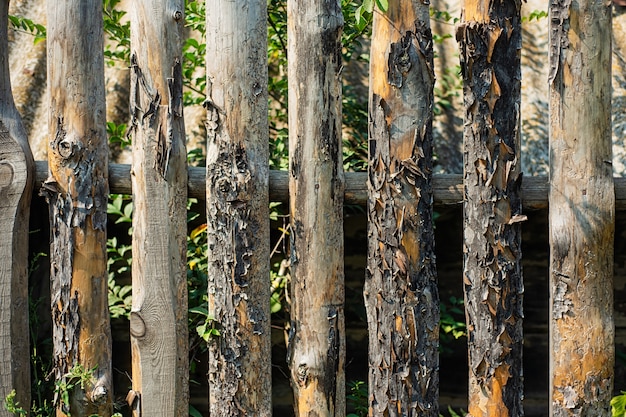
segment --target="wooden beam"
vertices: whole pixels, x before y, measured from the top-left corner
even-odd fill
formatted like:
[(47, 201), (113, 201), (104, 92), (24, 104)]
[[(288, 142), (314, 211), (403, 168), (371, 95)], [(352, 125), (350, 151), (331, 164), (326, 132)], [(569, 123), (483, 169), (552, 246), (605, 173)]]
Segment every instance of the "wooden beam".
[[(461, 174), (434, 174), (433, 179), (434, 206), (460, 205), (463, 201), (463, 187)], [(544, 176), (524, 177), (522, 184), (522, 203), (524, 209), (543, 209), (548, 207), (548, 177)], [(358, 205), (365, 206), (367, 199), (367, 172), (345, 172), (345, 195), (344, 204), (349, 205)], [(109, 182), (111, 194), (131, 194), (130, 165), (126, 164), (109, 164)], [(270, 201), (288, 202), (288, 171), (270, 170)], [(188, 197), (205, 200), (205, 168), (197, 167), (188, 167)], [(626, 177), (614, 177), (616, 202), (614, 207), (619, 211), (626, 211)], [(36, 161), (36, 169), (35, 188), (37, 193), (47, 176), (47, 161)]]

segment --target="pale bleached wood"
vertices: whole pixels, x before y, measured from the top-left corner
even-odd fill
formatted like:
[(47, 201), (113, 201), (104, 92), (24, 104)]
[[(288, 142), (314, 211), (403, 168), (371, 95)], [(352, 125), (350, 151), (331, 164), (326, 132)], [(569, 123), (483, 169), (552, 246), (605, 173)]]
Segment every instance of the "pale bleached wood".
[(289, 85), (289, 175), (291, 226), (291, 326), (289, 330), (288, 353), (296, 416), (345, 416), (345, 373), (343, 231), (344, 177), (342, 166), (341, 135), (341, 35), (344, 21), (339, 0), (287, 0), (288, 25)]
[[(0, 398), (5, 398), (14, 389), (16, 393), (16, 401), (27, 411), (30, 407), (30, 357), (28, 319), (28, 239), (29, 207), (31, 199), (34, 165), (26, 134), (13, 100), (9, 72), (7, 32), (8, 14), (8, 1), (0, 1), (0, 295)], [(2, 407), (0, 416), (7, 417), (12, 415)]]
[(550, 38), (549, 45), (550, 79), (550, 188), (549, 192), (550, 284), (550, 416), (611, 416), (609, 402), (613, 394), (614, 365), (613, 272), (615, 215), (615, 196), (613, 183), (611, 125), (611, 1), (583, 0), (575, 2), (553, 0), (549, 7)]
[(131, 123), (130, 130), (133, 146), (132, 180), (133, 202), (132, 272), (133, 288), (130, 324), (132, 359), (132, 391), (128, 397), (134, 417), (183, 417), (188, 415), (189, 390), (186, 258), (186, 230), (187, 176), (185, 138), (182, 108), (182, 45), (184, 22), (184, 0), (138, 0), (133, 2), (131, 13)]
[(55, 377), (58, 382), (69, 382), (67, 374), (77, 366), (93, 371), (93, 379), (82, 388), (78, 386), (70, 392), (69, 404), (63, 403), (60, 396), (56, 396), (57, 416), (98, 414), (106, 417), (112, 414), (112, 396), (111, 341), (107, 294), (106, 213), (108, 194), (108, 143), (106, 134), (102, 13), (102, 3), (98, 0), (70, 0), (61, 2), (48, 2), (47, 46), (48, 50), (49, 126), (48, 160), (50, 173), (41, 190), (50, 207), (51, 241), (51, 291)]
[(267, 13), (265, 0), (213, 0), (207, 10), (207, 99), (204, 105), (208, 112), (207, 170), (206, 187), (208, 258), (208, 312), (221, 334), (209, 340), (209, 399), (210, 415), (217, 417), (253, 416), (268, 417), (272, 415), (271, 365), (270, 290), (268, 279), (270, 270), (269, 201), (269, 177), (267, 59)]

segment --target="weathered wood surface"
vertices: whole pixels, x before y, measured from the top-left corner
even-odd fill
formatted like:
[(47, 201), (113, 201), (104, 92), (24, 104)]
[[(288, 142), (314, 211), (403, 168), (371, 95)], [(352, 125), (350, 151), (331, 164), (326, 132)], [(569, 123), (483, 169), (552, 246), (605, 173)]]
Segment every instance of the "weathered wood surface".
[(108, 304), (106, 252), (106, 212), (108, 196), (108, 145), (105, 123), (104, 63), (102, 54), (92, 52), (103, 50), (102, 5), (98, 0), (72, 0), (61, 2), (48, 2), (47, 46), (48, 50), (49, 126), (50, 135), (48, 145), (49, 176), (42, 186), (42, 193), (49, 203), (51, 232), (51, 302), (53, 322), (54, 368), (57, 382), (70, 382), (68, 373), (79, 366), (86, 370), (93, 370), (93, 378), (83, 389), (79, 386), (70, 392), (69, 404), (63, 403), (60, 397), (55, 398), (58, 416), (99, 414), (106, 417), (112, 414), (111, 343)]
[(345, 374), (343, 231), (344, 177), (342, 165), (341, 116), (341, 35), (344, 21), (339, 0), (288, 0), (289, 108), (289, 176), (291, 227), (291, 319), (288, 344), (288, 357), (297, 416), (345, 416)]
[(135, 417), (146, 416), (180, 417), (188, 415), (189, 384), (188, 379), (188, 346), (186, 252), (186, 235), (187, 173), (182, 101), (182, 77), (181, 60), (184, 20), (184, 0), (136, 0), (131, 11), (131, 119), (130, 132), (133, 144), (132, 184), (134, 211), (133, 215), (132, 264), (133, 290), (130, 323), (132, 358), (132, 390), (127, 398)]
[[(459, 174), (434, 174), (433, 179), (433, 198), (435, 206), (462, 204), (464, 196), (463, 189), (463, 176)], [(522, 205), (524, 209), (540, 209), (548, 207), (548, 200), (549, 178), (544, 176), (524, 177), (521, 186)], [(367, 201), (367, 172), (344, 172), (345, 182), (344, 204), (349, 205), (365, 205)], [(132, 189), (130, 177), (131, 166), (126, 164), (109, 164), (109, 178), (111, 193), (132, 194)], [(289, 202), (289, 175), (287, 171), (269, 170), (270, 201)], [(206, 168), (188, 167), (188, 196), (204, 200), (206, 194)], [(626, 178), (620, 177), (614, 177), (616, 210), (626, 210)], [(37, 191), (47, 176), (47, 161), (36, 161), (35, 185)]]
[(207, 9), (207, 99), (205, 103), (208, 113), (207, 173), (206, 190), (208, 254), (208, 311), (221, 335), (209, 340), (209, 403), (211, 416), (272, 416), (270, 298), (269, 176), (267, 62), (267, 6), (264, 0), (214, 0)]
[(521, 73), (520, 61), (521, 39), (521, 0), (466, 0), (457, 34), (460, 45), (461, 70), (464, 82), (465, 122), (464, 133), (464, 266), (463, 278), (468, 335), (469, 375), (469, 416), (523, 416), (522, 342), (523, 288), (521, 261), (521, 223), (526, 218), (521, 214), (520, 131)]
[[(29, 210), (34, 172), (34, 163), (24, 128), (13, 99), (9, 72), (7, 31), (8, 17), (8, 1), (0, 1), (0, 214), (0, 314), (0, 398), (5, 398), (12, 390), (16, 391), (16, 400), (25, 409), (30, 409), (30, 358), (28, 318), (29, 305), (28, 300), (28, 248)], [(7, 417), (11, 414), (2, 408), (0, 416)]]
[(551, 416), (611, 416), (609, 404), (613, 390), (614, 345), (613, 298), (613, 252), (615, 222), (611, 138), (611, 2), (595, 0), (581, 0), (575, 3), (570, 1), (550, 1), (550, 160), (549, 221), (551, 254), (550, 261), (550, 340)]
[(374, 13), (370, 66), (369, 137), (368, 261), (364, 290), (369, 339), (369, 364), (368, 379), (370, 416), (439, 416), (438, 396), (439, 384), (439, 301), (435, 263), (432, 195), (433, 146), (432, 125), (434, 93), (433, 48), (428, 5), (419, 0), (411, 1), (391, 0), (387, 11)]

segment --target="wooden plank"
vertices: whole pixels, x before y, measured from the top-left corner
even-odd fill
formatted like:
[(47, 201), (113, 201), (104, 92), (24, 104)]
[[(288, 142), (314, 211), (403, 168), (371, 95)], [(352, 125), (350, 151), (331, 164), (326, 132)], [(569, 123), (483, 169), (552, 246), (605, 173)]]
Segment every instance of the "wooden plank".
[(69, 383), (71, 371), (94, 371), (91, 380), (82, 387), (78, 386), (69, 392), (69, 405), (64, 402), (62, 396), (56, 396), (57, 416), (97, 414), (108, 417), (112, 412), (112, 389), (111, 340), (107, 293), (106, 212), (108, 193), (108, 145), (105, 121), (105, 105), (102, 3), (97, 0), (70, 0), (62, 2), (48, 2), (47, 46), (48, 50), (48, 86), (50, 95), (48, 159), (50, 173), (43, 185), (42, 192), (49, 204), (52, 241), (50, 250), (51, 268), (51, 294), (53, 325), (54, 364), (57, 383)]
[(439, 416), (438, 394), (439, 390), (439, 301), (435, 262), (432, 193), (433, 147), (432, 125), (434, 98), (433, 42), (430, 27), (429, 6), (420, 0), (409, 1), (391, 0), (386, 11), (377, 10), (374, 14), (371, 45), (369, 105), (369, 145), (368, 258), (364, 290), (369, 339), (369, 360), (368, 383), (370, 416)]
[[(433, 174), (433, 197), (435, 206), (448, 205), (458, 205), (463, 203), (463, 176), (459, 174)], [(522, 178), (521, 191), (523, 209), (542, 209), (548, 207), (548, 197), (549, 181), (548, 177), (542, 176), (527, 177)], [(345, 186), (344, 201), (346, 205), (358, 205), (365, 206), (367, 199), (367, 172), (345, 172)], [(109, 182), (112, 193), (125, 194), (132, 194), (130, 175), (131, 167), (127, 164), (109, 164)], [(270, 201), (289, 202), (289, 176), (287, 171), (269, 170)], [(205, 199), (206, 193), (206, 168), (196, 167), (188, 167), (188, 196), (199, 199)], [(615, 204), (616, 210), (626, 211), (626, 177), (615, 177), (614, 181), (616, 200)], [(47, 161), (36, 161), (35, 191), (39, 190), (41, 185), (47, 176)]]
[(550, 416), (611, 416), (609, 401), (613, 394), (614, 364), (613, 273), (615, 214), (615, 197), (612, 173), (611, 84), (611, 1), (581, 0), (577, 2), (550, 1), (550, 36), (549, 45), (550, 79), (550, 188), (549, 192), (550, 280)]
[(522, 416), (523, 380), (522, 356), (523, 338), (523, 291), (521, 240), (522, 233), (521, 224), (527, 217), (522, 215), (520, 162), (521, 50), (521, 0), (465, 0), (462, 15), (462, 22), (457, 31), (464, 88), (464, 189), (464, 261), (463, 282), (468, 338), (469, 374), (468, 411), (472, 417)]
[(267, 40), (267, 4), (265, 0), (213, 0), (207, 10), (207, 100), (204, 107), (208, 110), (207, 176), (206, 189), (208, 256), (208, 299), (209, 313), (220, 332), (220, 336), (209, 339), (209, 403), (211, 416), (253, 416), (268, 417), (272, 415), (271, 363), (270, 290), (268, 279), (270, 271), (269, 190), (269, 156)]
[(345, 416), (345, 372), (343, 229), (344, 179), (342, 163), (341, 118), (341, 36), (343, 20), (340, 0), (287, 0), (288, 25), (289, 129), (289, 161), (291, 269), (291, 323), (289, 331), (288, 354), (296, 416)]
[(133, 291), (130, 324), (132, 359), (132, 391), (127, 398), (135, 417), (188, 417), (189, 388), (186, 257), (186, 232), (187, 176), (185, 138), (182, 107), (182, 43), (184, 35), (184, 0), (135, 0), (131, 12), (131, 128), (133, 158), (132, 173), (133, 209), (132, 268)]
[[(28, 311), (28, 247), (29, 211), (34, 171), (34, 165), (26, 134), (13, 100), (10, 80), (8, 56), (8, 2), (3, 0), (0, 4), (0, 214), (0, 315), (0, 394), (0, 398), (5, 398), (13, 390), (17, 391), (15, 399), (26, 410), (30, 410), (30, 359)], [(2, 408), (0, 416), (9, 417), (10, 413)]]

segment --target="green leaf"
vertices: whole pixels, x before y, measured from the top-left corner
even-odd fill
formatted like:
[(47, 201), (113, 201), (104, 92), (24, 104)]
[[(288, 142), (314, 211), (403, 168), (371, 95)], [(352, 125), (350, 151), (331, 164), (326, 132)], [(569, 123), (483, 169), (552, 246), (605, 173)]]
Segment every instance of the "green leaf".
[(626, 416), (626, 392), (622, 390), (622, 394), (614, 397), (611, 399), (610, 403), (612, 410), (612, 417), (622, 417)]
[(388, 0), (376, 0), (377, 7), (378, 7), (380, 11), (384, 13), (385, 12), (388, 10)]

